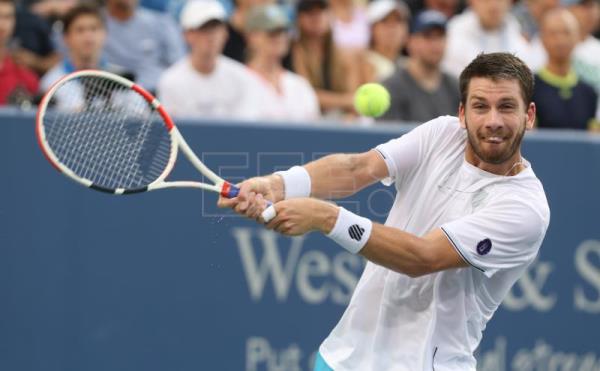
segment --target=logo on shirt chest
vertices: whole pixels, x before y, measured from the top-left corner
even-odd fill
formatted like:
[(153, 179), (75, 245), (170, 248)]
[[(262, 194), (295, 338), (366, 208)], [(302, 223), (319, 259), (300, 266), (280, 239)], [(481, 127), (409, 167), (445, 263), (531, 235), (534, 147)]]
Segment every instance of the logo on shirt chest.
[(492, 243), (490, 239), (486, 238), (478, 243), (476, 249), (478, 254), (481, 255), (485, 255), (489, 253), (492, 247)]

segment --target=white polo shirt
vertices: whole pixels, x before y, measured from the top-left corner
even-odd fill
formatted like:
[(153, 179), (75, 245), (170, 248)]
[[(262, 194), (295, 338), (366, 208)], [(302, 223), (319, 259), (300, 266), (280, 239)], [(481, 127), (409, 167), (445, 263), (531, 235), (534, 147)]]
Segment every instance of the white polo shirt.
[(422, 125), (405, 135), (377, 147), (388, 167), (390, 178), (385, 181), (396, 184), (397, 196), (385, 224), (421, 236), (436, 228), (442, 229), (458, 252), (470, 266), (412, 278), (369, 262), (340, 321), (320, 347), (323, 358), (334, 370), (385, 371), (389, 370), (416, 371), (468, 371), (477, 369), (473, 353), (479, 344), (485, 326), (511, 287), (535, 258), (548, 226), (550, 213), (543, 188), (530, 166), (515, 176), (498, 176), (482, 170), (465, 161), (466, 132), (455, 117), (443, 116)]
[(255, 83), (248, 68), (244, 65), (222, 55), (218, 57), (214, 71), (209, 74), (202, 74), (193, 68), (189, 55), (182, 59), (167, 69), (160, 77), (157, 89), (158, 98), (172, 116), (181, 116), (211, 118), (249, 120), (256, 120), (259, 116), (259, 112), (256, 107), (258, 99), (255, 94)]

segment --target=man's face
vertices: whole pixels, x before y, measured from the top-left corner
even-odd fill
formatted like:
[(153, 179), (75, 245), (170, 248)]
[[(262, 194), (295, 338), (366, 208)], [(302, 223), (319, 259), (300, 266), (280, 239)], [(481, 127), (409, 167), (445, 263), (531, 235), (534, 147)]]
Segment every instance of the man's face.
[(102, 22), (97, 16), (90, 14), (83, 14), (74, 19), (67, 32), (64, 36), (65, 42), (71, 53), (82, 59), (98, 59), (100, 55), (104, 45), (106, 37), (106, 31)]
[(271, 31), (255, 31), (248, 33), (248, 36), (253, 49), (257, 53), (268, 57), (269, 58), (283, 59), (289, 50), (290, 39), (289, 34), (287, 29), (276, 29)]
[(7, 45), (12, 35), (14, 29), (15, 21), (15, 8), (13, 4), (9, 3), (2, 2), (0, 5), (0, 45), (5, 46)]
[(197, 55), (206, 58), (216, 59), (222, 52), (228, 36), (226, 27), (224, 23), (219, 21), (210, 21), (200, 28), (195, 30), (190, 30), (185, 33), (186, 40), (190, 46), (193, 55)]
[(459, 115), (461, 126), (467, 130), (468, 136), (468, 143), (467, 150), (472, 152), (482, 161), (490, 164), (499, 165), (509, 161), (513, 161), (519, 149), (525, 130), (532, 129), (535, 118), (535, 105), (532, 103), (526, 108), (521, 92), (519, 84), (516, 80), (495, 80), (475, 77), (469, 82), (466, 104), (459, 107)]
[(540, 33), (542, 42), (551, 60), (563, 62), (569, 60), (574, 49), (579, 40), (579, 26), (577, 20), (571, 13), (566, 10), (556, 10), (547, 14), (541, 25)]
[(406, 42), (408, 34), (408, 21), (404, 15), (398, 11), (391, 11), (388, 15), (378, 22), (375, 23), (372, 27), (372, 38), (375, 44), (385, 46), (396, 48), (402, 47)]
[(434, 28), (411, 35), (408, 48), (409, 52), (411, 58), (416, 58), (430, 69), (434, 69), (438, 68), (443, 58), (446, 46), (446, 35), (444, 30), (440, 28)]
[(472, 9), (478, 17), (483, 28), (490, 30), (495, 30), (501, 26), (512, 4), (511, 0), (471, 0), (470, 3)]

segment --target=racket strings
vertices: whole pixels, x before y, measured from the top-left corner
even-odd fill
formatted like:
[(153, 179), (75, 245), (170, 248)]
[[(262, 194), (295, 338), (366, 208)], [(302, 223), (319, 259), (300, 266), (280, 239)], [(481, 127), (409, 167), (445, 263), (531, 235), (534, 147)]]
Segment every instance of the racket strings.
[(100, 186), (113, 189), (118, 188), (132, 189), (146, 186), (160, 177), (168, 165), (171, 154), (171, 139), (159, 114), (140, 95), (110, 79), (93, 76), (84, 76), (67, 82), (54, 93), (55, 101), (54, 109), (46, 113), (43, 122), (47, 143), (61, 163), (82, 178), (87, 179)]

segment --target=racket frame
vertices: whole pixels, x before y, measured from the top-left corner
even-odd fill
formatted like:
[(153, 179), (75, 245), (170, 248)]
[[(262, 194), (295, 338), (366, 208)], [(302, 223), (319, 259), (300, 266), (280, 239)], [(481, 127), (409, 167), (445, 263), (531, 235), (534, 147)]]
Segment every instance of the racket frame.
[[(197, 188), (216, 192), (227, 198), (232, 198), (237, 196), (239, 189), (235, 186), (221, 178), (206, 166), (195, 154), (187, 143), (162, 105), (154, 96), (142, 87), (127, 79), (112, 73), (104, 71), (87, 69), (74, 72), (65, 76), (53, 84), (40, 102), (36, 118), (36, 134), (38, 143), (44, 155), (54, 168), (65, 175), (83, 186), (104, 192), (118, 195), (129, 194), (168, 188)], [(145, 99), (160, 115), (171, 139), (170, 156), (167, 165), (158, 178), (146, 186), (132, 189), (120, 188), (113, 189), (100, 186), (95, 184), (90, 180), (79, 176), (66, 166), (60, 162), (47, 141), (43, 121), (50, 102), (56, 91), (65, 84), (82, 76), (88, 76), (108, 79), (134, 91)], [(178, 149), (180, 149), (196, 169), (214, 184), (210, 184), (194, 181), (164, 181), (171, 172), (177, 159)]]

